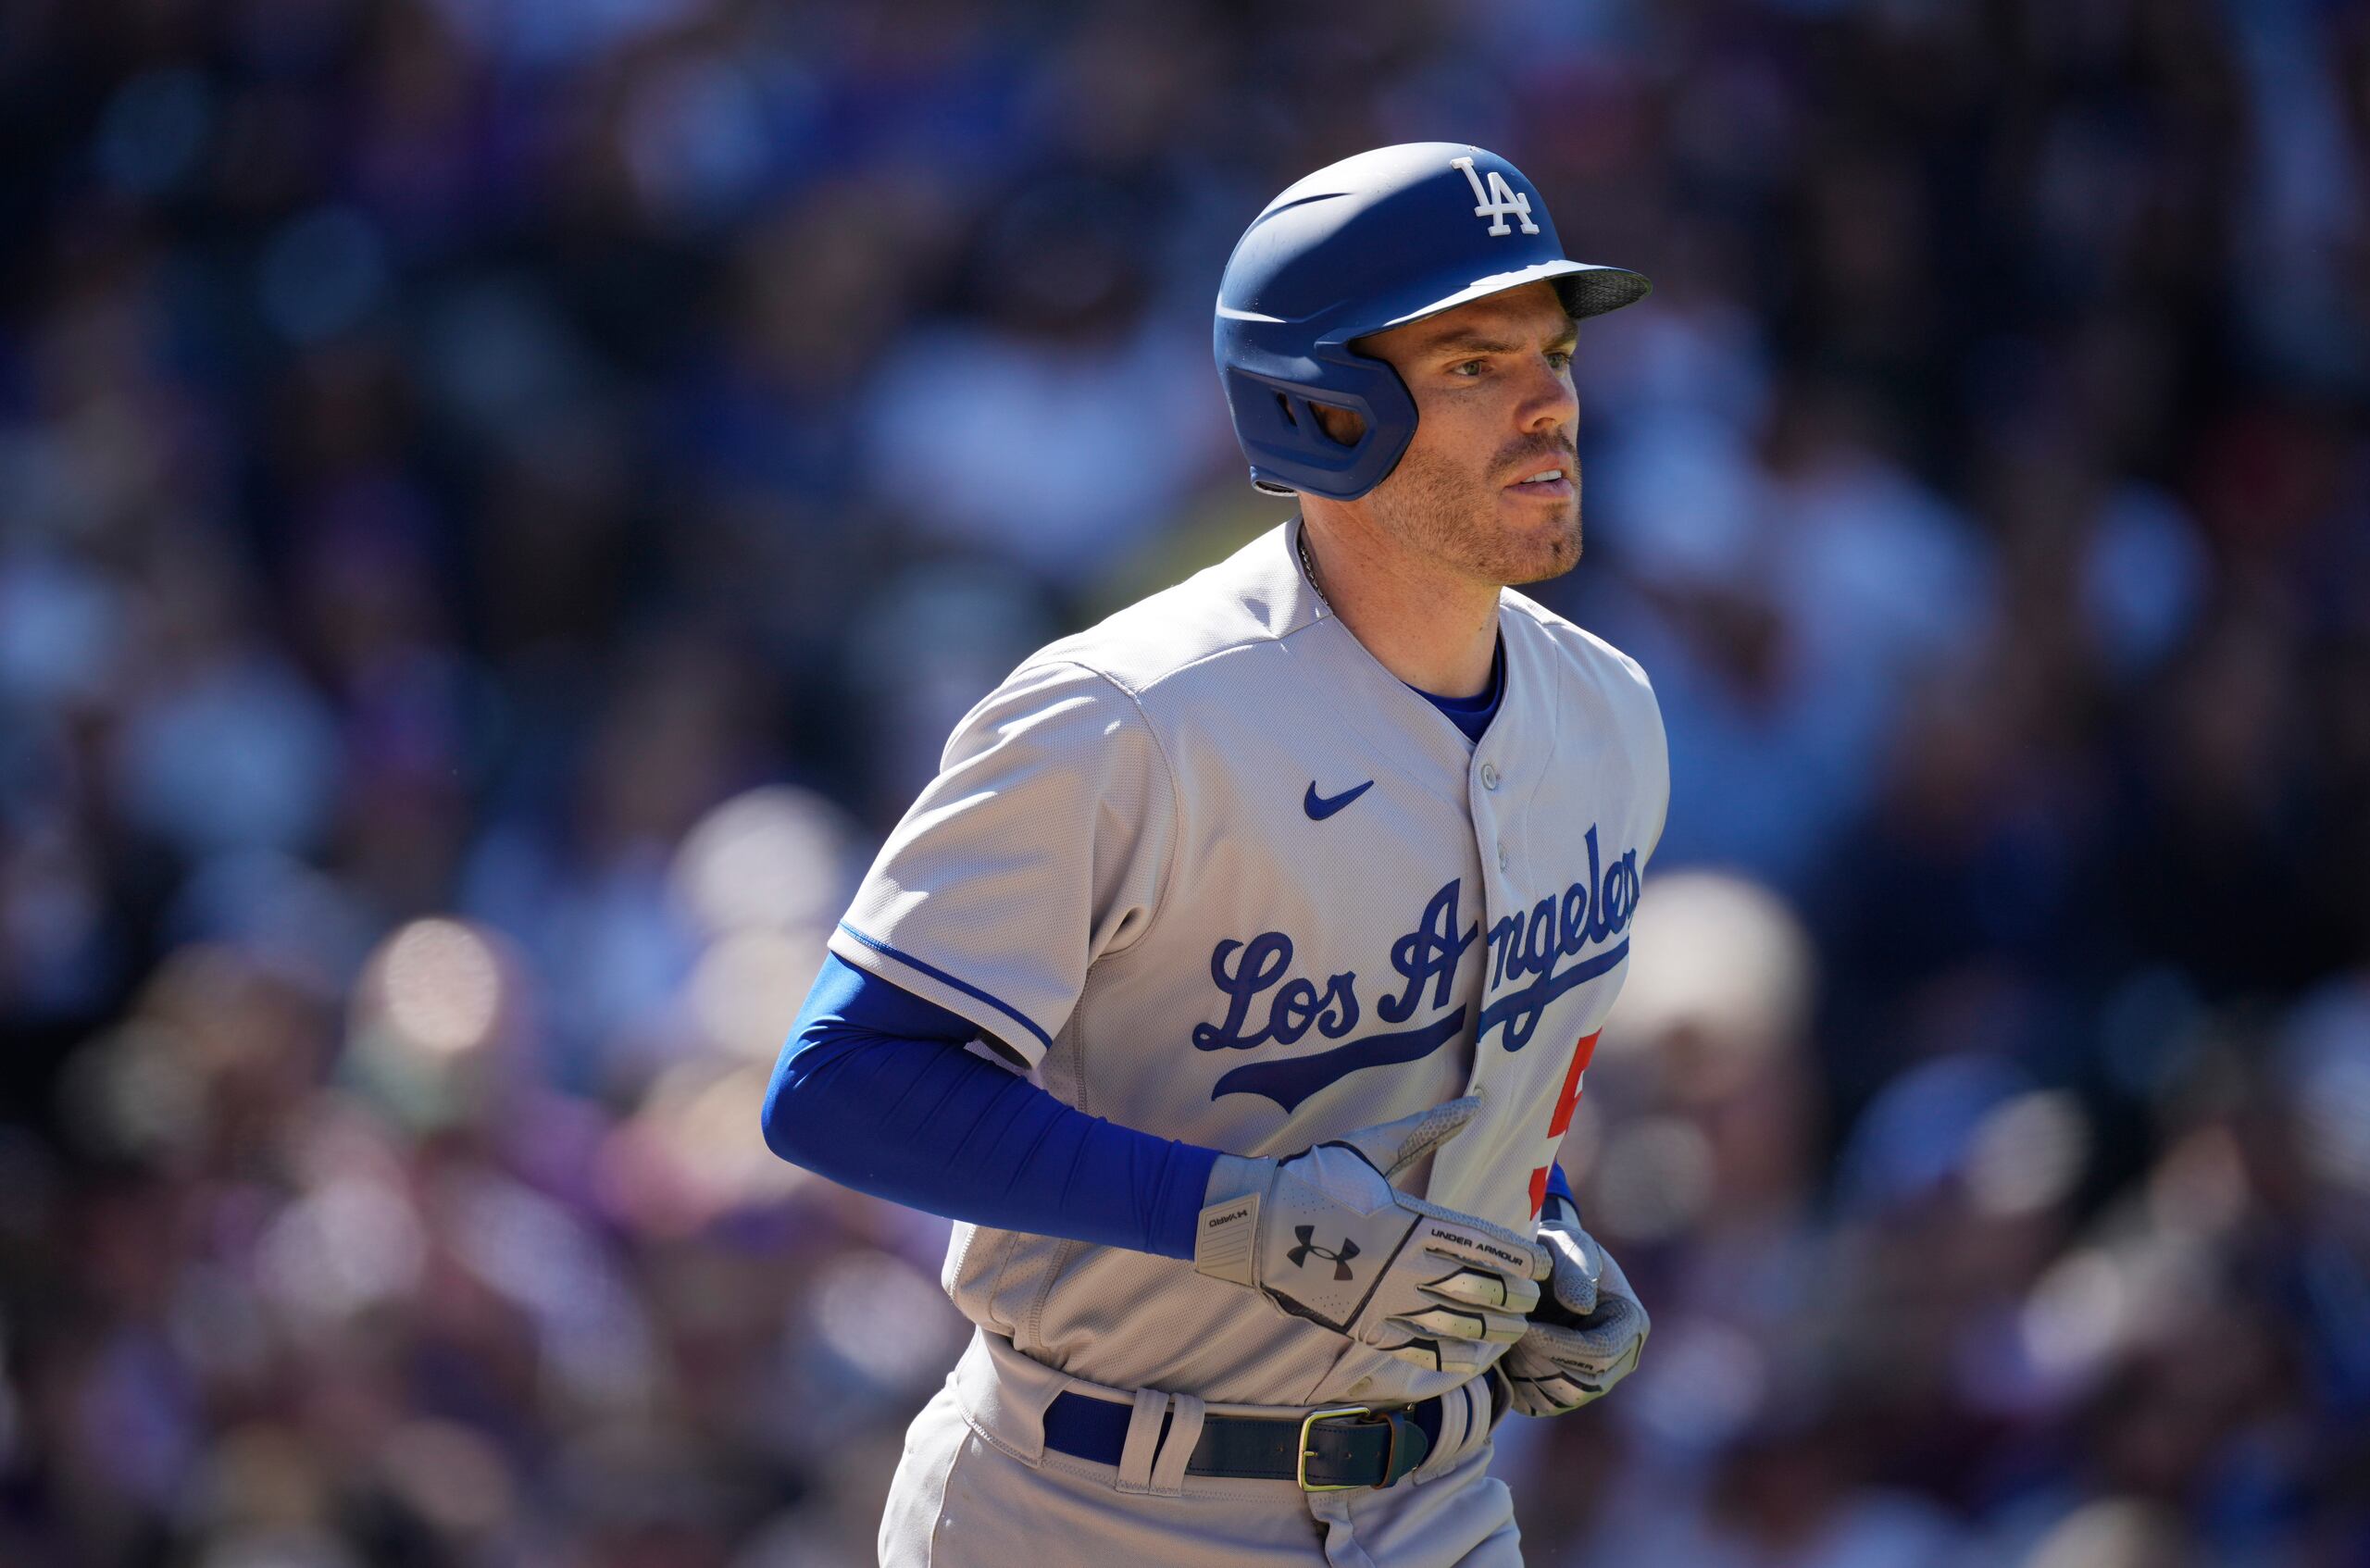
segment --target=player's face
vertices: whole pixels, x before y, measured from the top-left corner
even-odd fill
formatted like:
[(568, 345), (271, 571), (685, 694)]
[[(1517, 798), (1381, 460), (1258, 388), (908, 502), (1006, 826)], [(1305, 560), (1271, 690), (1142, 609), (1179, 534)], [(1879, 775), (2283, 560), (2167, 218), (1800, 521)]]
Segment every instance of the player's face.
[[(1361, 342), (1360, 349), (1391, 363), (1414, 396), (1419, 414), (1416, 434), (1395, 469), (1365, 501), (1377, 523), (1401, 541), (1474, 577), (1504, 586), (1537, 581), (1571, 570), (1581, 554), (1580, 480), (1575, 448), (1578, 410), (1571, 372), (1576, 329), (1553, 285), (1538, 283), (1483, 298)], [(1534, 479), (1551, 469), (1558, 478)]]

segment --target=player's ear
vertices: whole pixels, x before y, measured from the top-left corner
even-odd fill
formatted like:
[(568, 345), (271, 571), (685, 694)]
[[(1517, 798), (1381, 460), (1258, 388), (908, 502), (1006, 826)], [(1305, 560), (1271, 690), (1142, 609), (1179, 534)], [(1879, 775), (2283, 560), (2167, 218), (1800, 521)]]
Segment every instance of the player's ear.
[(1354, 446), (1363, 436), (1366, 427), (1363, 417), (1354, 411), (1312, 401), (1309, 405), (1316, 419), (1320, 429), (1328, 438), (1343, 446)]

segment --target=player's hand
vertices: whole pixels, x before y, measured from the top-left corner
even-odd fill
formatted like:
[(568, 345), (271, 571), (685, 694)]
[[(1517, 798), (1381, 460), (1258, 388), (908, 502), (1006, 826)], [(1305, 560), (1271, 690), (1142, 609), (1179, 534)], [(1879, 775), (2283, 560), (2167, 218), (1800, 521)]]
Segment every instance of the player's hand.
[(1537, 1236), (1554, 1259), (1549, 1291), (1533, 1314), (1523, 1337), (1498, 1364), (1511, 1385), (1513, 1410), (1538, 1417), (1565, 1412), (1601, 1397), (1636, 1367), (1650, 1326), (1649, 1317), (1615, 1260), (1580, 1227), (1577, 1212), (1553, 1197)]
[(1279, 1160), (1222, 1155), (1212, 1174), (1195, 1242), (1197, 1271), (1261, 1291), (1280, 1310), (1429, 1368), (1472, 1374), (1486, 1368), (1501, 1346), (1520, 1339), (1553, 1262), (1545, 1249), (1516, 1233), (1397, 1191), (1392, 1181), (1464, 1127), (1479, 1110), (1479, 1099), (1470, 1096), (1398, 1121), (1362, 1130)]

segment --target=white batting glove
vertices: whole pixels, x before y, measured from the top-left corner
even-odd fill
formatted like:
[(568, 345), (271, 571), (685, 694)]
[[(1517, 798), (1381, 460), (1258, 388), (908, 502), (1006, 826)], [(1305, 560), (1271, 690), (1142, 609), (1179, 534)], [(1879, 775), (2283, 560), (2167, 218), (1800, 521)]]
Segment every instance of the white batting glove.
[(1479, 1110), (1479, 1099), (1468, 1097), (1277, 1160), (1221, 1155), (1212, 1173), (1197, 1232), (1194, 1265), (1200, 1273), (1261, 1291), (1280, 1310), (1428, 1368), (1472, 1374), (1486, 1368), (1501, 1345), (1519, 1340), (1551, 1263), (1545, 1249), (1512, 1231), (1410, 1197), (1392, 1187), (1393, 1180), (1463, 1128)]
[(1498, 1365), (1510, 1382), (1514, 1411), (1540, 1417), (1567, 1412), (1602, 1396), (1637, 1366), (1650, 1325), (1649, 1317), (1615, 1260), (1580, 1227), (1576, 1209), (1551, 1196), (1537, 1236), (1554, 1259), (1548, 1294), (1534, 1313), (1524, 1335)]

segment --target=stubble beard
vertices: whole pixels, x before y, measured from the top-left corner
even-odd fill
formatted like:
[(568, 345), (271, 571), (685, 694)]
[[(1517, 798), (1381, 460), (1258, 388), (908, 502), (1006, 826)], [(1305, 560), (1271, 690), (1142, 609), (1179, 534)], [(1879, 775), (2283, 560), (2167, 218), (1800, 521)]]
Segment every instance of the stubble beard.
[(1502, 586), (1518, 586), (1558, 578), (1575, 567), (1582, 555), (1581, 480), (1576, 461), (1564, 461), (1575, 491), (1559, 526), (1534, 526), (1515, 531), (1498, 515), (1498, 489), (1484, 476), (1452, 466), (1443, 455), (1410, 453), (1374, 500), (1376, 518), (1384, 530), (1406, 546), (1461, 573)]

